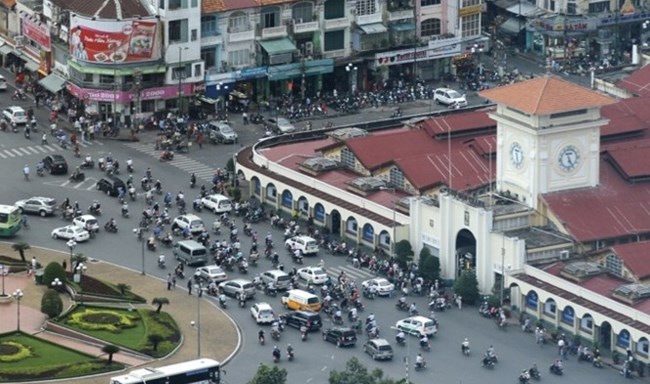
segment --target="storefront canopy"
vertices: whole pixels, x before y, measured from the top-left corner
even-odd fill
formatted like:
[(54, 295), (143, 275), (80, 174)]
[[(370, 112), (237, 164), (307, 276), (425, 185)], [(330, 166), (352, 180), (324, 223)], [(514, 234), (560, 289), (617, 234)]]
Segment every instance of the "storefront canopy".
[(167, 68), (163, 65), (147, 65), (142, 63), (138, 66), (125, 66), (121, 65), (113, 66), (114, 65), (101, 66), (81, 65), (72, 60), (68, 60), (67, 65), (82, 73), (88, 73), (106, 75), (110, 75), (125, 76), (132, 75), (137, 72), (142, 74), (165, 73)]
[(530, 17), (534, 17), (539, 16), (545, 13), (545, 11), (541, 9), (530, 3), (522, 1), (521, 1), (507, 8), (506, 10), (511, 13), (519, 16)]
[(292, 52), (297, 49), (295, 45), (287, 38), (280, 38), (282, 39), (260, 41), (260, 44), (269, 55), (283, 54)]
[(411, 31), (415, 30), (415, 24), (412, 22), (407, 22), (403, 23), (391, 24), (390, 27), (392, 30), (401, 32), (406, 31)]
[(374, 24), (361, 25), (359, 26), (365, 34), (371, 34), (382, 33), (387, 32), (387, 28), (381, 23), (372, 23)]
[(504, 32), (516, 35), (517, 34), (525, 27), (526, 23), (524, 20), (521, 20), (517, 18), (511, 17), (513, 18), (508, 18), (504, 23), (500, 24), (499, 28)]
[(30, 72), (36, 73), (39, 69), (39, 64), (28, 59), (28, 60), (25, 61), (25, 65), (23, 66)]
[(5, 55), (6, 55), (14, 50), (13, 49), (10, 45), (5, 44), (1, 46), (0, 47), (0, 54)]
[(65, 86), (66, 80), (58, 75), (56, 74), (51, 74), (46, 77), (40, 80), (38, 83), (50, 92), (55, 93), (59, 92)]

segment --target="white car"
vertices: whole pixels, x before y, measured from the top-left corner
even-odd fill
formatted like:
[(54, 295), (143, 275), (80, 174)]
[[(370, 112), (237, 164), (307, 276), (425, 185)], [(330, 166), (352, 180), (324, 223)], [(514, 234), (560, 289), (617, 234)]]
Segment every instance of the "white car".
[(4, 76), (0, 75), (0, 90), (7, 90), (7, 82)]
[(295, 236), (286, 240), (285, 243), (286, 248), (290, 250), (298, 249), (302, 255), (314, 255), (318, 253), (319, 249), (318, 242), (314, 239), (308, 236)]
[(312, 284), (323, 284), (327, 281), (328, 277), (326, 273), (322, 268), (318, 267), (305, 267), (297, 270), (299, 277)]
[(452, 89), (446, 88), (437, 88), (434, 93), (434, 101), (438, 104), (443, 104), (448, 106), (455, 105), (461, 107), (467, 106), (467, 100), (465, 95), (458, 92)]
[(172, 224), (172, 230), (178, 228), (182, 230), (189, 226), (190, 233), (195, 234), (199, 234), (205, 231), (205, 226), (201, 218), (193, 214), (187, 214), (175, 218)]
[(227, 275), (222, 268), (216, 265), (208, 265), (210, 266), (205, 266), (197, 268), (195, 274), (197, 274), (203, 279), (208, 282), (213, 282), (218, 283), (227, 280)]
[(3, 114), (4, 119), (12, 126), (20, 125), (28, 123), (28, 119), (27, 115), (25, 111), (22, 107), (18, 106), (11, 106), (4, 109)]
[(391, 282), (384, 278), (372, 278), (374, 279), (367, 280), (362, 282), (362, 287), (365, 289), (373, 286), (376, 292), (378, 296), (390, 296), (394, 292), (395, 286)]
[(68, 240), (72, 239), (78, 242), (82, 242), (86, 241), (91, 237), (88, 231), (81, 227), (73, 225), (69, 225), (64, 227), (54, 229), (51, 234), (52, 238), (57, 239), (63, 239)]
[(273, 310), (270, 304), (264, 302), (260, 303), (255, 303), (251, 308), (251, 315), (257, 324), (272, 324), (275, 320), (275, 315)]
[(435, 323), (432, 319), (422, 316), (414, 316), (397, 321), (396, 328), (408, 334), (414, 335), (419, 337), (423, 335), (427, 335), (429, 337), (433, 336), (437, 334), (437, 327)]
[(201, 203), (203, 207), (217, 214), (221, 213), (230, 212), (232, 211), (232, 204), (230, 199), (223, 195), (219, 194), (213, 194), (202, 198)]
[(87, 215), (82, 215), (74, 218), (72, 224), (78, 227), (80, 227), (90, 231), (99, 232), (100, 227), (99, 223), (95, 217), (91, 215), (85, 214)]

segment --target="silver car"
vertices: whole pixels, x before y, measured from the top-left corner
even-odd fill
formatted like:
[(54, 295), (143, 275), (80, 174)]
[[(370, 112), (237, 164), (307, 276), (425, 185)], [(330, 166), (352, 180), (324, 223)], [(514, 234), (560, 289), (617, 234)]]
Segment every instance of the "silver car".
[(393, 351), (392, 347), (386, 339), (378, 338), (376, 339), (371, 339), (365, 342), (363, 346), (364, 352), (371, 356), (373, 360), (389, 360), (393, 358)]
[(277, 132), (281, 134), (295, 132), (296, 130), (295, 126), (291, 124), (288, 120), (282, 117), (276, 118), (268, 118), (267, 123), (272, 130)]
[(41, 215), (39, 216), (43, 217), (55, 214), (57, 208), (57, 204), (55, 199), (47, 197), (33, 197), (28, 199), (18, 201), (13, 204), (23, 212)]
[(234, 279), (232, 280), (225, 281), (219, 284), (219, 291), (224, 294), (238, 299), (243, 296), (245, 299), (249, 299), (255, 297), (256, 289), (254, 285), (250, 280), (242, 279)]

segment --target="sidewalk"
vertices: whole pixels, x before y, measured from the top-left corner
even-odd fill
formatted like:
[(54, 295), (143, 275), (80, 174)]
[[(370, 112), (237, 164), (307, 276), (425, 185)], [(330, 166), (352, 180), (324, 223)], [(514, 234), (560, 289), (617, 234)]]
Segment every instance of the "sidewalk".
[[(154, 297), (167, 297), (171, 303), (162, 308), (176, 320), (183, 336), (183, 342), (176, 352), (166, 359), (146, 361), (138, 357), (120, 352), (114, 356), (114, 360), (130, 365), (160, 366), (195, 359), (197, 355), (197, 330), (191, 326), (191, 322), (197, 320), (197, 296), (189, 297), (186, 290), (179, 288), (185, 286), (185, 281), (181, 280), (179, 286), (175, 290), (167, 291), (165, 282), (155, 277), (143, 276), (138, 272), (102, 262), (89, 260), (87, 273), (93, 277), (115, 283), (125, 283), (132, 287), (133, 292), (146, 298), (149, 304)], [(35, 285), (32, 277), (23, 273), (16, 275), (10, 275), (5, 278), (5, 293), (10, 294), (19, 288), (25, 293), (20, 305), (21, 316), (20, 321), (22, 331), (96, 356), (104, 355), (99, 347), (48, 332), (43, 332), (41, 328), (46, 316), (40, 313), (40, 300), (47, 287)], [(209, 300), (204, 299), (201, 303), (201, 356), (224, 362), (232, 356), (239, 346), (239, 331), (233, 322)], [(67, 254), (56, 251), (33, 247), (25, 253), (28, 260), (35, 256), (38, 262), (45, 267), (51, 261), (60, 262), (67, 259)], [(0, 333), (16, 330), (17, 311), (16, 303), (0, 306)], [(113, 373), (90, 378), (74, 380), (76, 384), (105, 384), (108, 376), (117, 375)], [(0, 254), (17, 257), (17, 253), (11, 249), (11, 243), (0, 243)], [(70, 304), (69, 299), (65, 296), (64, 307)]]

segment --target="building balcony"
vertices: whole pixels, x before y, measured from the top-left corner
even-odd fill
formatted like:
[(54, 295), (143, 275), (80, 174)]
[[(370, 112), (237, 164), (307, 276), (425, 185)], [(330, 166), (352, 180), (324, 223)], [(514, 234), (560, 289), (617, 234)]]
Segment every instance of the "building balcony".
[(308, 33), (317, 31), (319, 28), (319, 22), (317, 21), (305, 22), (301, 22), (301, 20), (294, 20), (293, 31), (294, 35), (296, 33)]
[(233, 43), (233, 42), (237, 42), (253, 40), (255, 39), (255, 32), (254, 28), (246, 31), (233, 31), (229, 30), (228, 38), (228, 42)]
[(350, 18), (346, 17), (341, 17), (343, 18), (331, 19), (327, 20), (329, 19), (324, 20), (324, 29), (326, 30), (341, 29), (349, 27), (351, 23)]
[[(358, 25), (372, 24), (377, 23), (382, 23), (382, 14), (378, 12), (377, 13), (366, 15), (360, 15), (356, 16), (356, 20), (355, 20)], [(411, 17), (413, 15), (412, 11), (411, 13)]]
[(337, 50), (324, 52), (323, 53), (322, 55), (323, 59), (331, 59), (340, 58), (345, 56), (345, 49), (339, 49), (341, 50)]
[(388, 20), (391, 21), (396, 21), (406, 19), (412, 19), (414, 16), (414, 11), (415, 10), (412, 9), (408, 10), (400, 10), (389, 12), (388, 13)]
[(209, 36), (201, 37), (201, 45), (202, 47), (209, 46), (222, 45), (223, 43), (223, 39), (222, 35), (211, 35), (213, 36)]
[(263, 28), (262, 31), (261, 35), (262, 39), (269, 39), (276, 38), (287, 37), (287, 28), (286, 24), (281, 26), (267, 28)]

